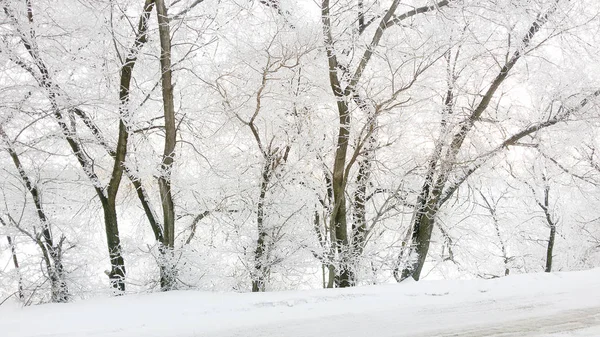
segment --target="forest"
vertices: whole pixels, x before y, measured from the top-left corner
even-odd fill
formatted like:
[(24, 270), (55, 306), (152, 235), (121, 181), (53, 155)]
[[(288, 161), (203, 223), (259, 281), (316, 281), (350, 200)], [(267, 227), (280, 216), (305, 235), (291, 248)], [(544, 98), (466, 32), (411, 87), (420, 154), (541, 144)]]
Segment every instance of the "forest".
[(523, 273), (584, 270), (600, 266), (600, 88), (600, 2), (591, 0), (0, 0), (0, 303), (10, 298), (27, 305), (51, 302), (67, 302), (98, 296), (187, 289), (244, 292), (348, 287), (426, 279), (488, 279)]

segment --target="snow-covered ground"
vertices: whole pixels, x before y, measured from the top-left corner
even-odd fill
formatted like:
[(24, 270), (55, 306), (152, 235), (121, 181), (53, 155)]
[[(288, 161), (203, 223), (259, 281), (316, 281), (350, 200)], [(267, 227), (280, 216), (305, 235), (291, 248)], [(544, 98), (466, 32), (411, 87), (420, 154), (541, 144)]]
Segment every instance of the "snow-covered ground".
[(242, 337), (267, 336), (306, 337), (327, 336), (371, 337), (407, 336), (600, 336), (600, 268), (589, 271), (564, 273), (518, 275), (492, 280), (406, 282), (401, 284), (360, 287), (344, 289), (265, 293), (261, 294), (215, 293), (184, 291), (95, 299), (60, 305), (53, 304), (22, 308), (0, 306), (0, 337), (42, 336), (47, 337), (78, 337), (83, 336), (106, 337), (176, 337), (237, 336)]

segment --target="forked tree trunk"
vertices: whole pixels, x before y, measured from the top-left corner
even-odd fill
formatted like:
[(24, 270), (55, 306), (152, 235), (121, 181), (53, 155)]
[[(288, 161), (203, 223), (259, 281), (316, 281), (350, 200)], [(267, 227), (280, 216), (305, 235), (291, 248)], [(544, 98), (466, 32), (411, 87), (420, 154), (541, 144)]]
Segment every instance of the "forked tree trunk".
[(331, 29), (331, 23), (329, 15), (329, 0), (324, 0), (322, 6), (322, 17), (329, 68), (329, 73), (330, 85), (337, 104), (339, 125), (334, 161), (332, 180), (333, 200), (332, 211), (330, 217), (330, 228), (335, 234), (335, 239), (332, 243), (338, 256), (338, 264), (336, 274), (336, 285), (340, 287), (346, 287), (351, 286), (353, 281), (347, 264), (348, 241), (346, 215), (346, 198), (345, 194), (346, 184), (344, 173), (346, 166), (346, 158), (348, 146), (350, 125), (350, 113), (348, 105), (348, 100), (342, 89), (337, 73), (338, 69), (338, 63), (336, 54), (333, 45)]

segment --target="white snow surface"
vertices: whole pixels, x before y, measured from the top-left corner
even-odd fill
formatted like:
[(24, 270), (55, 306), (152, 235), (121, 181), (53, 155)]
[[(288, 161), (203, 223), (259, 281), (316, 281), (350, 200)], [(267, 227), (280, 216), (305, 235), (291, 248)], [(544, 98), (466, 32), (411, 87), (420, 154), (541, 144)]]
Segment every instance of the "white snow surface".
[(492, 280), (444, 281), (426, 281), (339, 289), (258, 293), (211, 293), (195, 291), (179, 291), (86, 300), (67, 304), (51, 304), (22, 308), (0, 306), (0, 337), (78, 337), (83, 336), (106, 337), (185, 337), (226, 336), (253, 337), (264, 336), (309, 337), (326, 336), (330, 337), (447, 336), (600, 336), (600, 268), (588, 271), (544, 274), (515, 275)]

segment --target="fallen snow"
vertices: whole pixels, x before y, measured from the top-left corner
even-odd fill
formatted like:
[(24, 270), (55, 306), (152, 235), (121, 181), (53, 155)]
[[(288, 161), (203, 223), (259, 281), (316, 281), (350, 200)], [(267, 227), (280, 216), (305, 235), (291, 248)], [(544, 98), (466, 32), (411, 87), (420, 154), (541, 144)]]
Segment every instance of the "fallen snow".
[(600, 336), (600, 268), (588, 271), (564, 273), (518, 275), (492, 280), (407, 282), (400, 284), (371, 286), (346, 289), (279, 292), (258, 294), (214, 293), (184, 291), (95, 299), (66, 304), (52, 304), (23, 308), (0, 307), (0, 337), (79, 337), (83, 336), (106, 337), (173, 337), (238, 336), (242, 337), (277, 336), (295, 337), (308, 336), (349, 337), (428, 336)]

